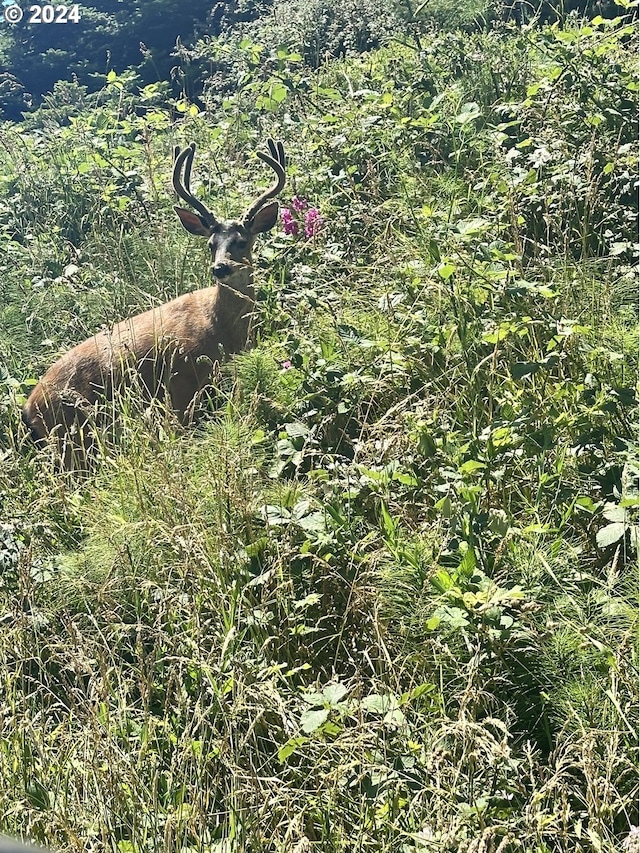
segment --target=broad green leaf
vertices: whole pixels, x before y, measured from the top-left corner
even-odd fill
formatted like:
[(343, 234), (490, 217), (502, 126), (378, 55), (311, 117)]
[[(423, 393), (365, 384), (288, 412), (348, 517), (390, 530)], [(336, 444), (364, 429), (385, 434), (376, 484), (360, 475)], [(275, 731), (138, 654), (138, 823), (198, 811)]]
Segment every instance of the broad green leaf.
[(396, 729), (403, 728), (407, 723), (405, 715), (399, 708), (395, 708), (386, 713), (383, 721), (386, 726)]
[(441, 263), (437, 270), (439, 276), (445, 281), (449, 279), (456, 271), (456, 267), (453, 263)]
[(474, 549), (470, 547), (466, 552), (457, 569), (459, 575), (469, 578), (475, 569), (477, 564), (476, 555)]
[(445, 568), (439, 568), (430, 579), (431, 584), (440, 592), (443, 593), (451, 589), (454, 585), (454, 580)]
[(299, 736), (289, 739), (278, 751), (278, 760), (282, 763), (302, 746), (308, 743), (308, 738), (303, 736)]
[(361, 700), (360, 704), (363, 710), (373, 713), (385, 714), (398, 708), (399, 704), (397, 698), (390, 694), (385, 695), (377, 694), (371, 694)]
[(466, 124), (478, 118), (481, 114), (479, 105), (475, 102), (470, 102), (464, 104), (455, 119), (456, 122), (462, 125)]
[(302, 529), (314, 533), (320, 533), (326, 530), (326, 518), (324, 512), (316, 511), (309, 514), (299, 519), (296, 523)]
[(325, 686), (322, 691), (322, 696), (326, 702), (328, 702), (330, 706), (335, 707), (346, 697), (349, 691), (347, 687), (340, 683), (332, 683)]
[(328, 718), (330, 711), (328, 708), (320, 708), (306, 711), (301, 715), (300, 724), (303, 731), (307, 734), (311, 734), (323, 725)]
[(596, 535), (596, 542), (599, 548), (605, 548), (614, 544), (624, 537), (627, 529), (627, 525), (620, 522), (616, 522), (605, 526), (598, 531)]
[(272, 100), (279, 104), (283, 102), (286, 98), (288, 94), (288, 90), (287, 87), (281, 84), (275, 84), (270, 90), (270, 96)]
[(469, 460), (461, 464), (458, 470), (462, 473), (474, 473), (477, 471), (484, 470), (486, 467), (485, 463), (480, 462), (475, 460)]
[(606, 503), (603, 513), (604, 518), (611, 522), (626, 522), (626, 513), (624, 508), (617, 504), (611, 503)]

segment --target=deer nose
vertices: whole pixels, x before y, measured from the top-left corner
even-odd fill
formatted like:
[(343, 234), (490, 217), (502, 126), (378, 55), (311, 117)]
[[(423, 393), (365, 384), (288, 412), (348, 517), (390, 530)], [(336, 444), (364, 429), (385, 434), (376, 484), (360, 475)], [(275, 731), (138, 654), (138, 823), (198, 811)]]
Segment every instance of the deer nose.
[(213, 273), (214, 277), (221, 280), (227, 277), (230, 273), (230, 266), (228, 263), (220, 262), (216, 262), (213, 267)]

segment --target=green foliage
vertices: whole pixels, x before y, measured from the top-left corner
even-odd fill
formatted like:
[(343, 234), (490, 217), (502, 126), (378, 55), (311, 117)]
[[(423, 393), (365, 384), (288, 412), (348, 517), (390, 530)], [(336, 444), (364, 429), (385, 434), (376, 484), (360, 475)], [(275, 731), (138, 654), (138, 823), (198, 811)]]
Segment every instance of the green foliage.
[(434, 24), (443, 29), (450, 30), (462, 29), (467, 30), (474, 30), (479, 28), (486, 19), (490, 17), (494, 7), (499, 7), (503, 4), (481, 0), (474, 0), (464, 3), (457, 3), (452, 0), (430, 0), (426, 3), (414, 3), (409, 0), (405, 0), (405, 4), (413, 20), (425, 21), (429, 24)]
[(276, 45), (286, 43), (288, 47), (302, 54), (306, 63), (315, 68), (330, 58), (368, 51), (376, 48), (388, 40), (400, 28), (401, 20), (392, 0), (348, 0), (339, 4), (331, 0), (297, 0), (293, 3), (286, 0), (276, 0), (273, 9), (273, 23), (270, 27), (260, 20), (257, 37)]
[[(638, 495), (634, 241), (636, 150), (631, 144), (638, 99), (628, 21), (599, 21), (528, 30), (501, 23), (483, 33), (440, 32), (420, 45), (397, 44), (309, 69), (297, 44), (273, 29), (199, 45), (199, 55), (234, 71), (234, 85), (212, 79), (206, 97), (216, 114), (201, 113), (190, 101), (168, 102), (163, 84), (135, 94), (129, 74), (112, 75), (100, 96), (61, 86), (20, 130), (6, 125), (0, 162), (0, 240), (3, 250), (0, 319), (0, 565), (2, 740), (0, 744), (0, 828), (51, 844), (127, 851), (324, 850), (615, 853), (637, 825), (637, 533)], [(325, 224), (312, 238), (276, 232), (258, 248), (256, 346), (224, 366), (196, 427), (181, 430), (159, 403), (142, 409), (134, 389), (118, 401), (118, 429), (102, 441), (98, 469), (82, 483), (54, 470), (46, 453), (33, 451), (20, 423), (19, 403), (56, 354), (99, 327), (204, 284), (206, 255), (174, 226), (169, 190), (172, 146), (196, 139), (200, 150), (193, 185), (223, 217), (237, 215), (263, 176), (249, 153), (268, 133), (283, 137), (289, 158), (287, 191), (319, 208)]]

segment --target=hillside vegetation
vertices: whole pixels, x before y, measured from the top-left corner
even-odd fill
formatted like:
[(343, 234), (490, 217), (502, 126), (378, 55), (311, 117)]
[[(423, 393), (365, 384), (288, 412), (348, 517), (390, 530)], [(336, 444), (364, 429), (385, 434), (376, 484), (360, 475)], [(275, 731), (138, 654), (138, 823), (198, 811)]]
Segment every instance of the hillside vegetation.
[[(636, 131), (635, 27), (623, 18), (538, 27), (500, 24), (476, 33), (442, 31), (395, 37), (368, 53), (326, 59), (315, 70), (274, 19), (241, 35), (200, 42), (193, 51), (213, 69), (201, 105), (166, 100), (161, 83), (137, 90), (126, 73), (110, 74), (101, 93), (62, 83), (20, 126), (2, 125), (0, 161), (0, 829), (63, 850), (132, 853), (343, 853), (617, 853), (638, 850), (637, 416)], [(256, 248), (256, 347), (227, 363), (196, 427), (182, 430), (161, 406), (142, 407), (133, 393), (120, 401), (119, 435), (105, 442), (96, 471), (84, 480), (57, 472), (50, 453), (34, 451), (20, 421), (20, 405), (41, 374), (61, 353), (99, 328), (208, 283), (207, 249), (184, 233), (174, 215), (170, 181), (173, 146), (197, 141), (194, 186), (220, 216), (237, 216), (267, 179), (254, 154), (269, 134), (284, 141), (290, 162), (283, 204), (297, 218), (293, 196), (318, 209), (323, 225), (313, 237), (276, 230)]]

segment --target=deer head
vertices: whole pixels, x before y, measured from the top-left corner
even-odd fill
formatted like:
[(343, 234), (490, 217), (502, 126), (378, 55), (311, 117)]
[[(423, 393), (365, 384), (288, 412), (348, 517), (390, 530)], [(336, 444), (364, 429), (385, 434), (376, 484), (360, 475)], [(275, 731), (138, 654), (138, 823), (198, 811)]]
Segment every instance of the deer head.
[(174, 208), (183, 226), (189, 233), (207, 238), (212, 260), (212, 273), (217, 282), (246, 295), (252, 295), (252, 246), (257, 235), (274, 227), (278, 213), (278, 202), (270, 200), (277, 196), (285, 185), (285, 157), (283, 143), (268, 139), (269, 154), (258, 150), (257, 156), (276, 172), (275, 182), (251, 204), (240, 220), (220, 220), (190, 189), (191, 170), (196, 150), (195, 142), (180, 152), (176, 146), (174, 153), (173, 186), (179, 197), (193, 208), (196, 214), (182, 207)]

